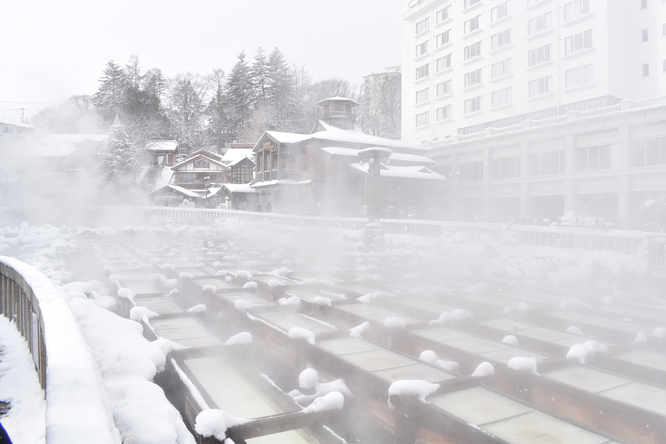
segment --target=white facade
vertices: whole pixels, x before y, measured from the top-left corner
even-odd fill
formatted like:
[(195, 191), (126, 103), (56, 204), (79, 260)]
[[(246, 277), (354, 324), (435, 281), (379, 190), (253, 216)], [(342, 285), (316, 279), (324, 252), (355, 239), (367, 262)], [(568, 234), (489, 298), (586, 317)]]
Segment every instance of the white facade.
[(625, 99), (641, 99), (666, 93), (666, 3), (656, 0), (414, 0), (404, 0), (402, 84), (402, 137), (404, 141), (435, 147), (452, 134), (468, 134), (478, 132), (489, 126), (497, 128), (518, 124), (525, 120), (537, 120), (565, 114), (572, 110), (583, 110), (616, 104)]

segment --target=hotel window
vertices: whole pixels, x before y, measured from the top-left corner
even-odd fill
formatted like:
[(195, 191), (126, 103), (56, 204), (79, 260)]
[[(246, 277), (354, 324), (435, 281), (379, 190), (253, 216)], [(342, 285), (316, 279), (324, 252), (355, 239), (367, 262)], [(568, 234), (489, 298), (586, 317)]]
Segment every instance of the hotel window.
[(416, 101), (415, 99), (416, 104), (419, 104), (424, 102), (429, 101), (429, 92), (430, 88), (425, 88), (416, 92)]
[(556, 151), (547, 153), (537, 154), (531, 156), (531, 175), (536, 176), (540, 175), (561, 174), (565, 174), (565, 151)]
[(662, 71), (665, 72), (666, 72), (666, 59), (663, 59), (662, 62)]
[(479, 162), (464, 163), (458, 165), (458, 169), (460, 173), (460, 181), (463, 182), (479, 181), (483, 180), (483, 162), (479, 161)]
[(513, 59), (509, 58), (491, 65), (491, 78), (493, 79), (505, 76), (511, 74), (512, 70), (512, 60)]
[(450, 34), (450, 30), (448, 30), (436, 36), (435, 40), (436, 42), (436, 47), (440, 47), (448, 43), (449, 41)]
[(649, 64), (643, 64), (642, 67), (643, 75), (644, 77), (648, 77), (649, 75)]
[(551, 91), (552, 76), (545, 76), (547, 77), (540, 78), (529, 82), (528, 87), (529, 85), (529, 97), (534, 97), (550, 93)]
[(470, 33), (478, 29), (479, 29), (479, 23), (480, 15), (477, 16), (464, 22), (464, 33), (465, 35)]
[(661, 28), (662, 33), (662, 37), (665, 36), (666, 36), (666, 23), (662, 23)]
[(481, 68), (480, 68), (476, 70), (465, 74), (464, 79), (464, 85), (465, 87), (469, 87), (481, 83)]
[(452, 91), (452, 80), (447, 80), (447, 81), (439, 83), (436, 86), (436, 95), (437, 97), (441, 97), (451, 93)]
[(437, 11), (435, 16), (436, 18), (436, 23), (440, 23), (448, 19), (449, 17), (449, 11), (450, 5), (442, 9)]
[(419, 127), (424, 126), (429, 124), (429, 111), (427, 111), (422, 113), (416, 114), (416, 127)]
[(575, 0), (564, 5), (563, 9), (565, 22), (575, 19), (581, 16), (590, 12), (590, 4), (589, 0)]
[(551, 60), (551, 48), (552, 44), (548, 44), (541, 47), (528, 51), (528, 66), (533, 66), (541, 64), (547, 62)]
[(429, 64), (426, 64), (416, 68), (416, 77), (415, 75), (416, 80), (429, 76)]
[(416, 57), (418, 57), (425, 54), (429, 52), (429, 42), (427, 39), (426, 41), (416, 46)]
[(418, 35), (428, 30), (429, 30), (429, 22), (430, 18), (426, 16), (426, 18), (416, 23), (415, 30), (415, 34)]
[(528, 23), (528, 35), (533, 35), (545, 30), (552, 28), (552, 12), (547, 12), (544, 14), (529, 20)]
[(498, 159), (492, 160), (491, 165), (491, 179), (504, 179), (520, 177), (520, 157), (511, 157), (513, 158)]
[(447, 105), (449, 106), (440, 107), (436, 109), (436, 121), (442, 121), (451, 118), (451, 105)]
[(465, 100), (464, 105), (464, 113), (466, 114), (470, 114), (481, 110), (481, 96), (478, 96), (467, 100)]
[(666, 165), (666, 138), (660, 138), (658, 139), (654, 139), (638, 141), (633, 142), (631, 146), (631, 162), (632, 167), (656, 166), (661, 165)]
[(468, 60), (481, 55), (481, 41), (475, 43), (464, 48), (464, 60)]
[(511, 29), (507, 29), (492, 36), (491, 37), (491, 49), (493, 50), (498, 49), (507, 45), (511, 43)]
[(446, 56), (436, 59), (436, 71), (438, 72), (442, 71), (451, 67), (451, 54), (446, 55)]
[(648, 29), (643, 29), (641, 33), (641, 36), (642, 42), (648, 42)]
[(569, 54), (584, 50), (592, 47), (592, 29), (587, 30), (569, 37), (565, 38), (565, 54)]
[(594, 80), (594, 75), (593, 64), (588, 64), (583, 66), (572, 69), (565, 71), (565, 88), (569, 88), (593, 82)]
[(512, 100), (512, 87), (507, 87), (509, 88), (502, 89), (491, 93), (491, 107), (496, 107), (508, 104), (510, 104)]
[(576, 149), (576, 171), (580, 172), (585, 171), (589, 171), (608, 170), (612, 168), (612, 153), (615, 145), (604, 145)]
[(480, 3), (480, 0), (464, 0), (464, 9), (466, 9), (470, 7), (479, 3)]
[(505, 2), (491, 9), (491, 22), (495, 22), (507, 16), (508, 14), (508, 1), (505, 1)]

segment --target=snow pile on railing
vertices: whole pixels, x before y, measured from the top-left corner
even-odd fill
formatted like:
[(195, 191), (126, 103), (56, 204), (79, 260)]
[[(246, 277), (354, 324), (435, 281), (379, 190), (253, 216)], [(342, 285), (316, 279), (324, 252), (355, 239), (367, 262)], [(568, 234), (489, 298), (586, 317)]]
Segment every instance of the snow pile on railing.
[(49, 444), (81, 442), (98, 443), (120, 443), (119, 433), (113, 422), (112, 415), (98, 365), (79, 329), (75, 318), (68, 304), (60, 295), (58, 290), (48, 278), (31, 266), (14, 258), (0, 256), (0, 261), (18, 272), (32, 289), (38, 300), (44, 323), (44, 337), (47, 353), (46, 420), (46, 440)]

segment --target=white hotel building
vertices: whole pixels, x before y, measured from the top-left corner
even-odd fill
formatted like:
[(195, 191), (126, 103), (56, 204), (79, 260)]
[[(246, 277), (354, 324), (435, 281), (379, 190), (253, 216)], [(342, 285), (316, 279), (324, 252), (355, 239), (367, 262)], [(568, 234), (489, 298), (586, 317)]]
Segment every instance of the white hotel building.
[(566, 206), (575, 199), (587, 205), (591, 215), (608, 217), (627, 227), (638, 223), (634, 210), (647, 195), (666, 193), (666, 138), (666, 101), (651, 98), (666, 94), (666, 2), (653, 0), (406, 0), (403, 4), (402, 140), (428, 145), (441, 173), (454, 172), (455, 194), (442, 199), (462, 203), (457, 212), (462, 216), (479, 216), (485, 219), (510, 218), (527, 222), (539, 217), (555, 218), (562, 215)]

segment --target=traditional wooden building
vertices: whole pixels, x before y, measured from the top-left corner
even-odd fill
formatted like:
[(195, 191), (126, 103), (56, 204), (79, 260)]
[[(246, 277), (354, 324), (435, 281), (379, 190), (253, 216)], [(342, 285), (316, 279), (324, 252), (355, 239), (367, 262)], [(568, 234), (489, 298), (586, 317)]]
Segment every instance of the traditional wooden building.
[(340, 97), (334, 97), (317, 102), (323, 110), (323, 116), (310, 135), (272, 131), (266, 131), (255, 145), (253, 151), (256, 157), (256, 176), (252, 186), (258, 193), (257, 209), (263, 211), (333, 215), (362, 215), (367, 204), (365, 197), (367, 167), (357, 155), (360, 150), (372, 147), (388, 148), (392, 152), (388, 161), (383, 164), (380, 183), (382, 206), (387, 214), (401, 212), (406, 215), (415, 211), (424, 212), (430, 210), (439, 185), (446, 181), (445, 177), (434, 172), (427, 167), (434, 163), (423, 155), (426, 149), (398, 141), (365, 134), (355, 126), (352, 111), (358, 104), (352, 100)]

